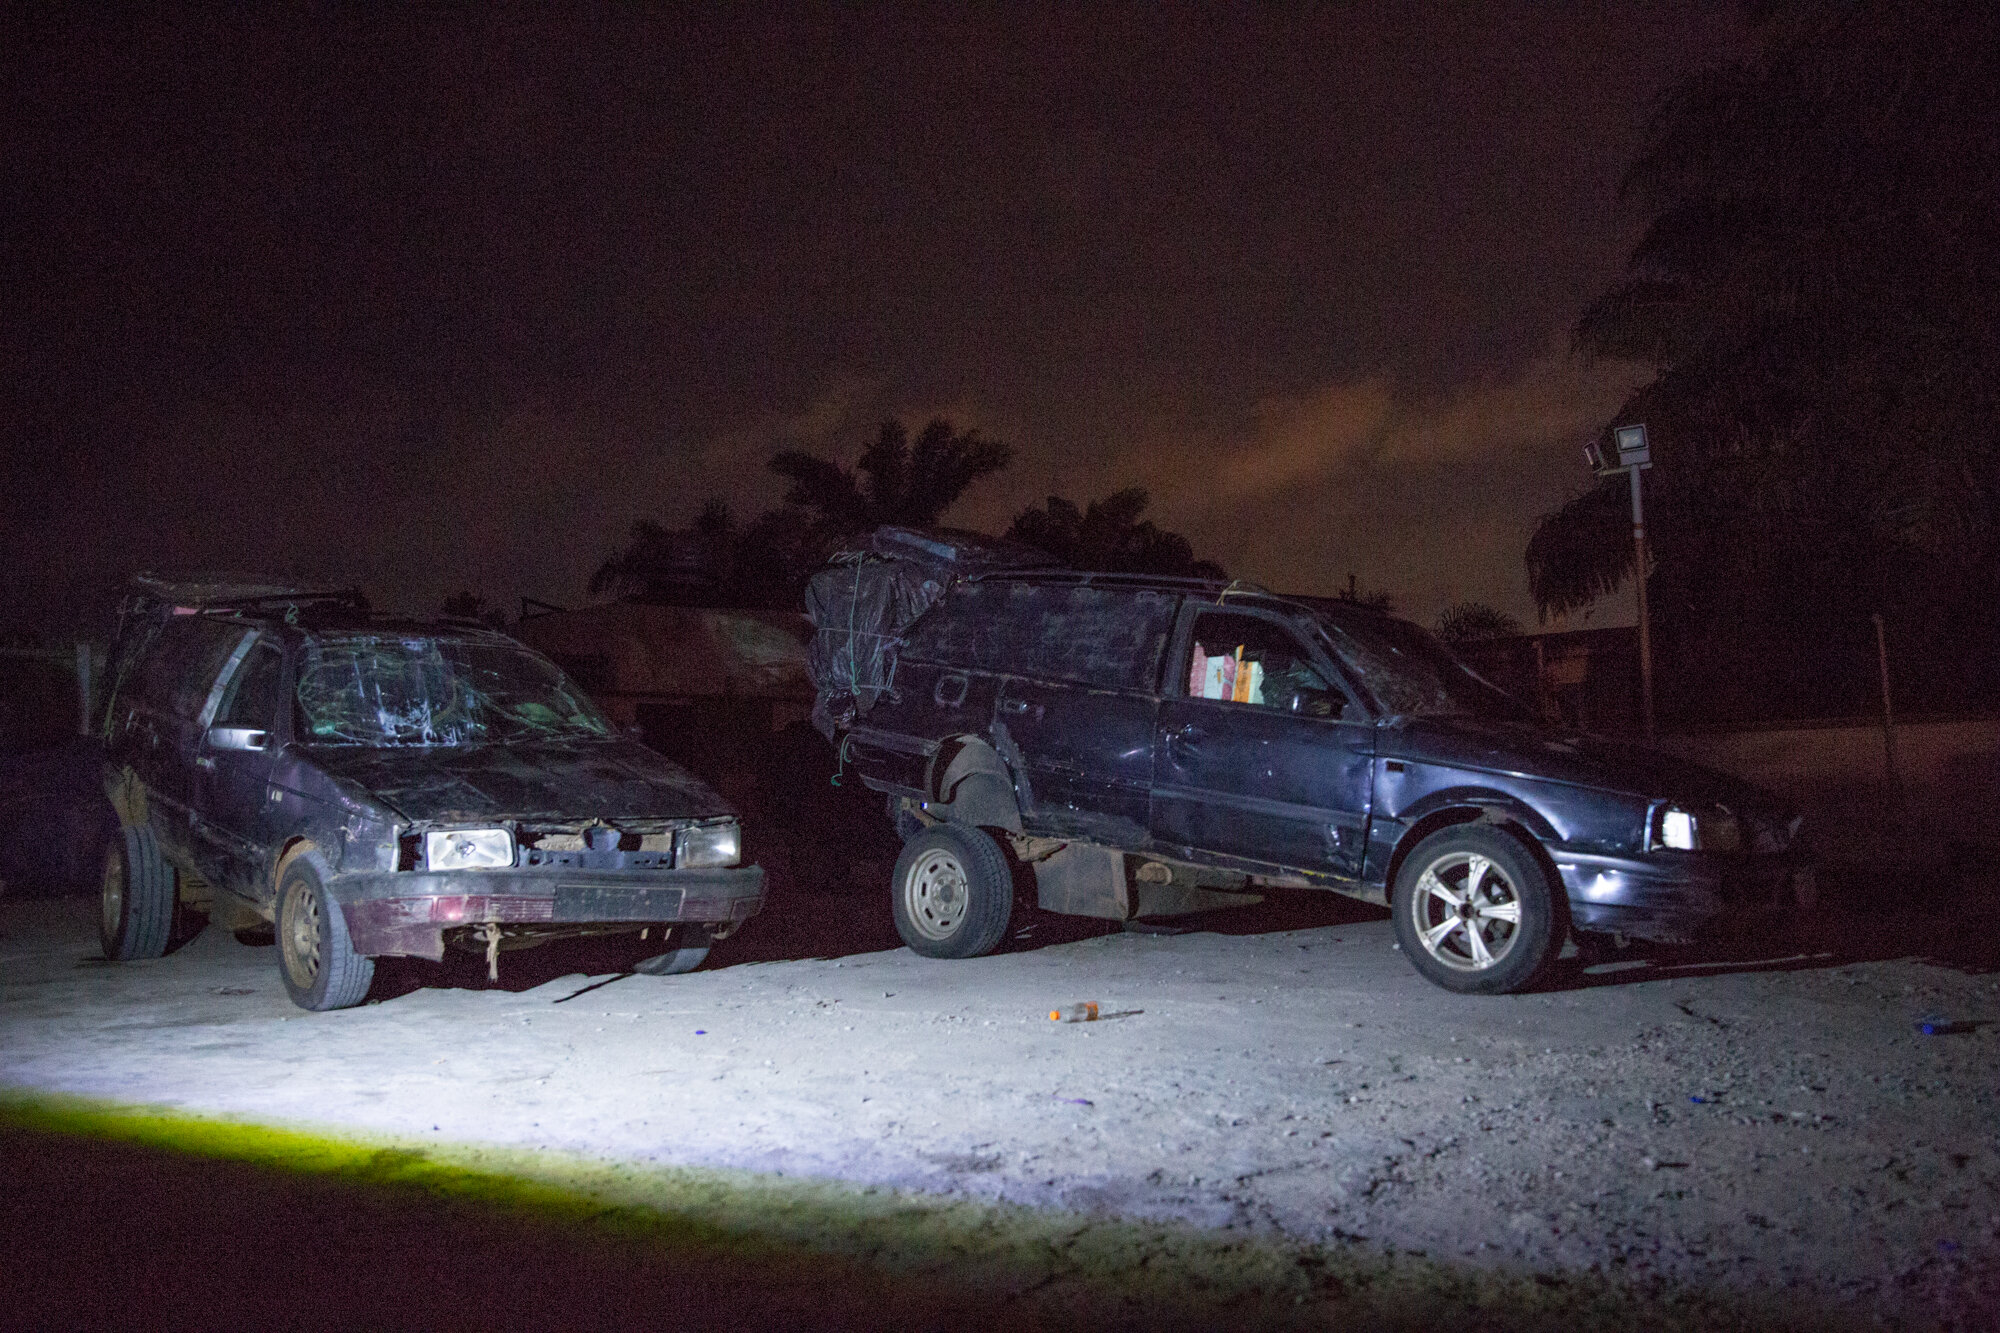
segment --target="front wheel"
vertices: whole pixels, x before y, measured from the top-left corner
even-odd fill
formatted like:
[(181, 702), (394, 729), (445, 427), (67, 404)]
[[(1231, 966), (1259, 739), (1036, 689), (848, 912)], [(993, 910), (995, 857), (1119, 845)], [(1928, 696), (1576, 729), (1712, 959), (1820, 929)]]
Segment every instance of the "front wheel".
[(355, 953), (340, 907), (327, 894), (316, 868), (302, 855), (285, 867), (277, 895), (275, 927), (281, 978), (294, 1003), (310, 1011), (336, 1010), (359, 1004), (365, 997), (374, 975), (374, 959)]
[(1562, 901), (1543, 866), (1517, 837), (1490, 825), (1460, 823), (1433, 834), (1415, 847), (1398, 872), (1392, 903), (1394, 929), (1401, 950), (1425, 978), (1450, 991), (1473, 994), (1504, 994), (1526, 989), (1542, 978), (1560, 953)]
[(673, 927), (672, 941), (677, 947), (666, 952), (642, 959), (632, 965), (632, 972), (644, 975), (662, 976), (686, 974), (698, 968), (708, 955), (711, 947), (711, 936), (707, 927), (683, 925)]
[(933, 958), (970, 958), (990, 953), (1004, 937), (1013, 909), (1012, 873), (998, 844), (982, 830), (948, 823), (927, 827), (907, 841), (894, 870), (892, 906), (896, 927), (903, 940), (916, 953)]

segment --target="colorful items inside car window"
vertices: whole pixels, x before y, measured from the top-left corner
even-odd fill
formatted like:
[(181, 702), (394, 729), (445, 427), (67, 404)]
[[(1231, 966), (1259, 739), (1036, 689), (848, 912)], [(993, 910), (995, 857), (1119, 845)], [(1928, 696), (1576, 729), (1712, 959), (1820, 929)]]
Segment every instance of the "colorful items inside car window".
[(1303, 647), (1284, 629), (1261, 618), (1229, 614), (1207, 615), (1197, 622), (1188, 681), (1188, 697), (1283, 708), (1297, 689), (1326, 690), (1326, 681), (1306, 660)]
[(1198, 641), (1194, 649), (1189, 691), (1191, 697), (1249, 703), (1262, 706), (1265, 702), (1263, 687), (1265, 669), (1263, 663), (1253, 658), (1245, 660), (1244, 645), (1238, 644), (1232, 652), (1219, 651), (1211, 656)]

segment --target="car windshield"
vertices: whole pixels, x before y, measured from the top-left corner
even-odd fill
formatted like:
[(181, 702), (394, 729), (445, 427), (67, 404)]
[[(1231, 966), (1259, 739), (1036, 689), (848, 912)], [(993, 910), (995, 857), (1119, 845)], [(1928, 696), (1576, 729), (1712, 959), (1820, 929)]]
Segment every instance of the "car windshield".
[(1402, 716), (1458, 715), (1513, 722), (1533, 721), (1533, 715), (1524, 705), (1469, 669), (1445, 647), (1413, 624), (1393, 619), (1322, 612), (1315, 617), (1336, 654), (1360, 680), (1387, 714)]
[(466, 746), (540, 739), (592, 739), (611, 734), (603, 715), (557, 668), (527, 650), (507, 642), (418, 635), (323, 636), (308, 642), (302, 651), (296, 688), (299, 734), (306, 743), (374, 747)]

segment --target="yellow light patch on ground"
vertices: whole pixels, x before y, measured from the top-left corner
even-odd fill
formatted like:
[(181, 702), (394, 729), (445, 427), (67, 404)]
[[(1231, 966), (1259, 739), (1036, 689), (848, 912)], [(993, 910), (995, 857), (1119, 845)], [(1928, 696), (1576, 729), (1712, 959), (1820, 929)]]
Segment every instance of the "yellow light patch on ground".
[[(203, 1243), (186, 1232), (208, 1218), (222, 1246), (319, 1236), (315, 1270), (328, 1293), (356, 1290), (355, 1327), (406, 1308), (431, 1326), (455, 1312), (494, 1314), (482, 1294), (526, 1326), (654, 1311), (664, 1326), (725, 1326), (752, 1319), (803, 1320), (816, 1327), (932, 1327), (1004, 1317), (1015, 1327), (1141, 1327), (1544, 1328), (1765, 1328), (1789, 1323), (1721, 1295), (1649, 1290), (1588, 1275), (1525, 1275), (1380, 1252), (1358, 1240), (1306, 1247), (1266, 1236), (950, 1199), (744, 1172), (655, 1168), (548, 1153), (325, 1134), (63, 1096), (0, 1091), (0, 1140), (16, 1167), (10, 1203), (19, 1217), (48, 1216), (50, 1264), (88, 1263), (88, 1242), (60, 1241), (66, 1183), (101, 1176), (119, 1187), (78, 1185), (99, 1212), (74, 1209), (76, 1236), (149, 1234), (156, 1211), (180, 1246)], [(209, 1294), (223, 1323), (261, 1314)], [(112, 1253), (103, 1266), (122, 1281), (134, 1265)], [(209, 1211), (189, 1218), (191, 1200)]]

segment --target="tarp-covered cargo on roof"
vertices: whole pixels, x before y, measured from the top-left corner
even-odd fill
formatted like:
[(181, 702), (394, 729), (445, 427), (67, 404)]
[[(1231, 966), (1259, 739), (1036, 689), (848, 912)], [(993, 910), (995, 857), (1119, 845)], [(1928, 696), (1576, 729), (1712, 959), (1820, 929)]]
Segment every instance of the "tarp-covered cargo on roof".
[(806, 593), (807, 615), (815, 631), (806, 662), (816, 693), (812, 716), (815, 724), (828, 737), (866, 713), (894, 683), (896, 649), (902, 634), (960, 578), (995, 570), (1040, 567), (1054, 564), (1045, 554), (1019, 544), (949, 530), (882, 527), (872, 534), (866, 549), (842, 552), (809, 580)]

